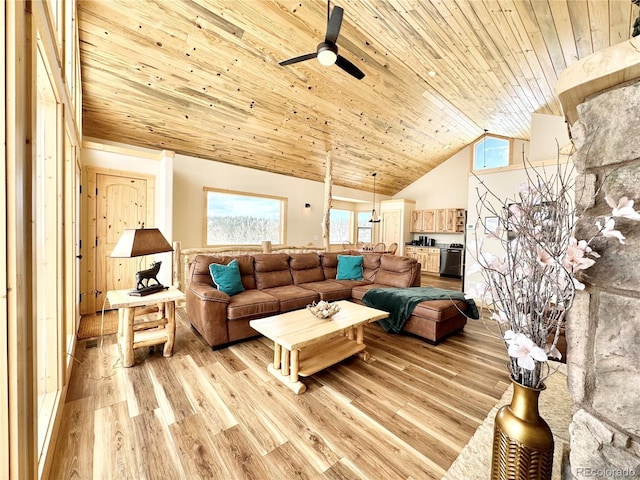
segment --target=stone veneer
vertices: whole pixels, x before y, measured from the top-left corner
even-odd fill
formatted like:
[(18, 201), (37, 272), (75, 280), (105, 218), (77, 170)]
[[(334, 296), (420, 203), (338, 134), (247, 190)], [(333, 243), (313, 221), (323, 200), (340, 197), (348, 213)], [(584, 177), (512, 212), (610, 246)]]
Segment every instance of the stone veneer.
[[(573, 415), (570, 427), (570, 473), (563, 476), (569, 479), (640, 478), (640, 222), (617, 218), (615, 227), (626, 236), (626, 244), (622, 245), (615, 239), (597, 238), (591, 245), (601, 256), (582, 278), (587, 288), (579, 293), (567, 321), (568, 352), (567, 361), (569, 390), (573, 401)], [(617, 201), (622, 195), (634, 199), (636, 209), (640, 209), (640, 76), (637, 69), (640, 64), (640, 38), (610, 48), (626, 49), (637, 57), (635, 66), (628, 67), (629, 54), (624, 55), (622, 73), (632, 71), (631, 78), (622, 74), (617, 77), (624, 82), (617, 84), (612, 78), (611, 71), (619, 72), (612, 59), (619, 53), (598, 52), (568, 69), (567, 76), (576, 79), (573, 86), (570, 78), (559, 81), (559, 94), (567, 117), (570, 122), (573, 141), (577, 151), (573, 158), (576, 169), (576, 203), (581, 214), (576, 229), (576, 238), (590, 238), (595, 231), (594, 220), (611, 213), (603, 197), (609, 195)], [(575, 90), (563, 98), (562, 92), (570, 91), (566, 84)], [(599, 67), (607, 81), (596, 75)], [(581, 73), (592, 78), (582, 82)], [(576, 90), (585, 96), (577, 101)]]

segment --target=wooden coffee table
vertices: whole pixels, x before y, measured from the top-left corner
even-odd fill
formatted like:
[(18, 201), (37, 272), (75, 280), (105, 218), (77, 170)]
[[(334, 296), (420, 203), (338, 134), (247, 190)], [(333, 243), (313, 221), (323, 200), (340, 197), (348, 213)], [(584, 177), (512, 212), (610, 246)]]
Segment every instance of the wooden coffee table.
[(353, 303), (349, 301), (339, 301), (340, 311), (329, 319), (320, 319), (311, 314), (306, 308), (252, 321), (250, 326), (274, 342), (274, 353), (273, 362), (266, 367), (274, 376), (297, 394), (303, 393), (307, 386), (299, 380), (299, 376), (308, 376), (358, 353), (366, 361), (368, 357), (363, 341), (364, 325), (388, 317), (388, 312)]

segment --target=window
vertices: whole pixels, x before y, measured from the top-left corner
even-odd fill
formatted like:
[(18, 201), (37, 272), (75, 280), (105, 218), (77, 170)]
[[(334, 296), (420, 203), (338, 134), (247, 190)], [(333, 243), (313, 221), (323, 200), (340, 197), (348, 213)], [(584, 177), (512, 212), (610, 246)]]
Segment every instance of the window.
[(510, 165), (510, 150), (511, 140), (489, 135), (485, 135), (482, 139), (475, 143), (473, 149), (473, 171), (502, 167)]
[(352, 219), (353, 213), (347, 210), (333, 209), (330, 210), (330, 244), (339, 244), (345, 241), (351, 242), (353, 237), (352, 234), (353, 230), (352, 225)]
[(36, 64), (37, 82), (35, 141), (36, 157), (34, 169), (35, 176), (34, 191), (35, 216), (34, 229), (34, 244), (33, 281), (35, 296), (34, 302), (37, 319), (36, 326), (36, 356), (38, 427), (38, 452), (42, 453), (46, 439), (51, 433), (53, 415), (58, 395), (61, 389), (60, 366), (61, 358), (59, 344), (62, 327), (62, 294), (60, 288), (62, 272), (61, 256), (63, 249), (61, 242), (61, 208), (60, 195), (62, 182), (61, 171), (62, 162), (58, 155), (58, 109), (52, 84), (47, 74), (43, 55), (38, 47)]
[(259, 244), (264, 241), (269, 241), (273, 244), (285, 244), (287, 198), (252, 194), (225, 190), (221, 190), (205, 187), (204, 191), (205, 199), (205, 237), (204, 242), (206, 246), (237, 244)]
[(357, 241), (365, 243), (372, 243), (372, 225), (369, 221), (371, 213), (366, 211), (364, 212), (358, 212), (357, 217)]

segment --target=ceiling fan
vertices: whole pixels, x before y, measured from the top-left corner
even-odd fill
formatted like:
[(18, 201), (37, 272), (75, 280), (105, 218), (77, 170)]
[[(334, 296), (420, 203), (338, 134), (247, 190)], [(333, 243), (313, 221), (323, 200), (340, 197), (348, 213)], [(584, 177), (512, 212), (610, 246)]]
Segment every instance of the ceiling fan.
[(336, 44), (341, 27), (344, 9), (336, 5), (331, 12), (330, 8), (330, 0), (327, 5), (327, 26), (325, 40), (318, 45), (316, 52), (303, 55), (279, 62), (279, 65), (284, 66), (308, 60), (316, 57), (321, 65), (328, 66), (335, 64), (339, 67), (356, 78), (361, 80), (365, 76), (362, 71), (347, 59), (338, 54), (338, 48)]

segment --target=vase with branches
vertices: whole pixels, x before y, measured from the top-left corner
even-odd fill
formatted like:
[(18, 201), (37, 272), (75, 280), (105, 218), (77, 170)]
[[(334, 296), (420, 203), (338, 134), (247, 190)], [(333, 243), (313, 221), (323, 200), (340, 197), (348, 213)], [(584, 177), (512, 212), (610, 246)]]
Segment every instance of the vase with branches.
[(591, 238), (577, 240), (573, 235), (575, 223), (580, 212), (576, 212), (576, 203), (575, 176), (572, 162), (562, 163), (558, 161), (554, 169), (536, 168), (530, 165), (525, 169), (527, 181), (520, 186), (517, 195), (512, 198), (499, 198), (479, 177), (477, 209), (478, 217), (475, 239), (468, 249), (478, 262), (468, 270), (467, 275), (479, 272), (484, 280), (467, 289), (467, 295), (474, 297), (481, 306), (489, 309), (491, 318), (496, 321), (509, 355), (509, 369), (512, 380), (526, 387), (541, 388), (550, 371), (547, 360), (560, 357), (557, 344), (567, 313), (572, 307), (576, 291), (585, 288), (581, 280), (585, 270), (594, 265), (600, 255), (590, 247), (591, 241), (599, 235), (624, 243), (625, 237), (615, 227), (616, 216), (640, 221), (640, 214), (633, 209), (634, 201), (624, 197), (616, 201), (609, 197), (604, 197), (612, 209), (610, 214), (595, 221)]

